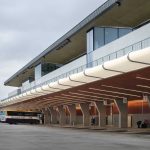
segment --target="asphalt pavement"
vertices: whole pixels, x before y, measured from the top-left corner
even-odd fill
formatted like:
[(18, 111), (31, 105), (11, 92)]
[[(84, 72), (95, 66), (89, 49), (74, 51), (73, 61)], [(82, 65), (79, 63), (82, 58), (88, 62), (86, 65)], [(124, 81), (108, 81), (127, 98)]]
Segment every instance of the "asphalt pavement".
[(129, 134), (110, 132), (92, 131), (77, 129), (64, 128), (44, 127), (40, 126), (22, 125), (16, 125), (0, 124), (0, 150), (149, 150), (150, 148), (150, 134)]

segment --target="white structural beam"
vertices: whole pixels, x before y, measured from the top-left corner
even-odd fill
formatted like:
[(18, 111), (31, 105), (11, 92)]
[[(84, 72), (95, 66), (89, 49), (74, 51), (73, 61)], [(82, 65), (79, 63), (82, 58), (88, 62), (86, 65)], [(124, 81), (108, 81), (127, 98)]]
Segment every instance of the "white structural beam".
[(118, 99), (116, 100), (115, 101), (116, 105), (119, 111), (119, 128), (127, 128), (128, 126), (128, 101), (126, 100)]

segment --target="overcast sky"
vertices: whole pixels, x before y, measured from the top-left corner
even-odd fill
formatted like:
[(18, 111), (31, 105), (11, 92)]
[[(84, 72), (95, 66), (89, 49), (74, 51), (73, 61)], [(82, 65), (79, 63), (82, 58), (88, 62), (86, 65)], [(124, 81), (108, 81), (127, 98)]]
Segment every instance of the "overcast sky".
[(28, 62), (40, 53), (54, 42), (88, 15), (107, 0), (0, 0), (0, 99), (7, 97), (8, 92), (14, 90), (14, 88), (8, 87), (3, 86), (4, 81), (7, 79), (22, 67)]

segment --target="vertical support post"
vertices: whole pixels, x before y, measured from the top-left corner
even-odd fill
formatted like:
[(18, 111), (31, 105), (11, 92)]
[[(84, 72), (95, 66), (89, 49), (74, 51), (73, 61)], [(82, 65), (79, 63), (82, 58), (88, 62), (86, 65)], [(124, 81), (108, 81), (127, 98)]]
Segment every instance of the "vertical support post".
[(57, 124), (57, 112), (54, 108), (53, 110), (53, 107), (49, 107), (48, 109), (49, 109), (51, 116), (50, 123), (53, 124)]
[(68, 105), (68, 109), (70, 114), (70, 125), (73, 125), (73, 127), (76, 123), (76, 105), (74, 104), (72, 105)]
[(144, 101), (145, 99), (148, 103), (148, 104), (150, 108), (150, 96), (146, 95), (144, 95), (143, 98)]
[(60, 116), (60, 122), (59, 120), (60, 124), (61, 125), (65, 125), (66, 123), (66, 116), (63, 106), (59, 106), (58, 109)]
[(48, 108), (45, 108), (44, 113), (44, 124), (50, 124), (50, 117), (51, 119), (50, 113)]
[(96, 106), (98, 112), (99, 122), (99, 126), (102, 127), (106, 126), (106, 108), (103, 101), (98, 101), (100, 102), (95, 102), (95, 106)]
[(90, 124), (90, 118), (89, 107), (89, 103), (81, 103), (80, 105), (82, 113), (83, 113), (83, 125), (85, 126), (89, 126)]
[(125, 100), (117, 99), (119, 100), (115, 100), (115, 103), (119, 111), (119, 128), (127, 128), (128, 126), (128, 102), (129, 101)]

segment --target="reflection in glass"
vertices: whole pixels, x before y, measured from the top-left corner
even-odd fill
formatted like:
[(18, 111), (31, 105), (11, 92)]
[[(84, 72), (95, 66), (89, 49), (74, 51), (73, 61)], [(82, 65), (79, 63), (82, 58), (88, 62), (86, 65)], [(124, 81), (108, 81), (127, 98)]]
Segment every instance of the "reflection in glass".
[(98, 27), (94, 28), (94, 50), (104, 45), (105, 44), (104, 41), (104, 28), (96, 28)]
[(88, 63), (87, 67), (91, 67), (91, 63), (93, 60), (93, 52), (92, 54), (93, 50), (94, 46), (93, 48), (94, 44), (93, 43), (93, 29), (91, 29), (87, 34), (87, 65)]
[(113, 41), (118, 38), (118, 32), (117, 28), (105, 28), (105, 44), (109, 43)]
[(133, 30), (129, 28), (120, 28), (119, 31), (119, 37), (121, 37), (127, 34)]
[[(93, 39), (91, 37), (89, 33), (90, 38), (88, 36), (87, 39), (87, 42), (90, 43), (90, 41), (88, 41), (90, 39), (91, 41), (92, 43), (93, 41), (94, 50), (99, 48), (119, 38), (127, 34), (133, 30), (130, 28), (126, 28), (110, 27), (96, 27), (92, 30), (94, 30)], [(93, 40), (94, 38), (94, 42)]]
[(40, 64), (36, 66), (35, 69), (35, 80), (39, 80), (37, 79), (41, 78), (42, 73), (41, 64)]

